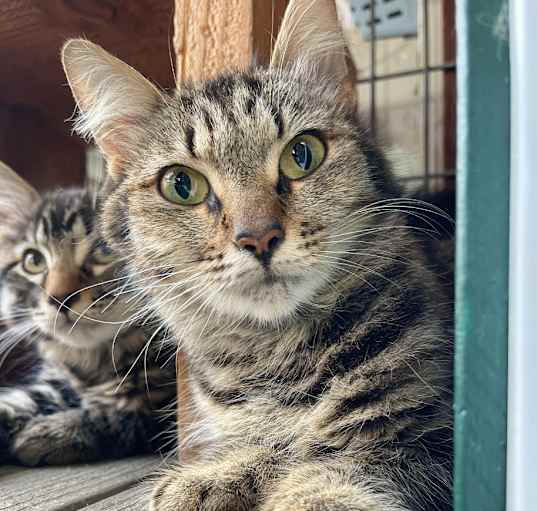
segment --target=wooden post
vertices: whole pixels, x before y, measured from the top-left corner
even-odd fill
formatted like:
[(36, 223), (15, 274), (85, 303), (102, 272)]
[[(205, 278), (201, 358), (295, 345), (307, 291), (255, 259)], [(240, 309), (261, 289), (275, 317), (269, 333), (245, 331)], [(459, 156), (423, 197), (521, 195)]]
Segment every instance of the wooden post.
[[(285, 10), (288, 0), (175, 0), (174, 29), (174, 47), (176, 59), (176, 79), (178, 84), (187, 80), (198, 80), (211, 78), (226, 70), (246, 69), (255, 59), (259, 64), (268, 62), (272, 45)], [(177, 358), (178, 410), (178, 420), (179, 436), (193, 422), (191, 393), (189, 388), (188, 371), (188, 363), (184, 353), (179, 352)], [(196, 454), (186, 448), (179, 448), (179, 457), (184, 463)]]
[(174, 31), (174, 46), (176, 57), (176, 76), (178, 83), (187, 80), (196, 80), (210, 78), (225, 70), (248, 68), (255, 56), (257, 62), (267, 62), (270, 56), (271, 44), (276, 35), (288, 0), (175, 0)]

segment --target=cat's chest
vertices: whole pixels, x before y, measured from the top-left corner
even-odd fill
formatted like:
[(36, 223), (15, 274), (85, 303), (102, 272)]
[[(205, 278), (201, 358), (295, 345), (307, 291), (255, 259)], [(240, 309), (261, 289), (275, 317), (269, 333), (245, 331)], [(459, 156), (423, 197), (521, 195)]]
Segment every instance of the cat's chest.
[[(193, 386), (193, 399), (197, 412), (198, 419), (196, 423), (198, 441), (205, 445), (228, 443), (235, 444), (245, 438), (256, 439), (264, 444), (278, 445), (304, 433), (308, 426), (308, 420), (312, 412), (312, 408), (290, 407), (284, 407), (277, 398), (269, 393), (259, 393), (251, 394), (244, 401), (237, 396), (236, 401), (220, 402), (194, 381)], [(203, 427), (199, 428), (200, 423)]]
[(297, 370), (298, 362), (293, 364), (284, 371), (280, 371), (267, 360), (258, 364), (252, 360), (251, 364), (238, 367), (231, 364), (216, 366), (206, 364), (204, 368), (196, 367), (191, 373), (194, 401), (200, 420), (196, 423), (204, 426), (195, 434), (205, 436), (203, 443), (237, 441), (244, 437), (257, 438), (264, 443), (277, 444), (305, 434), (310, 428), (311, 417), (316, 413), (316, 403), (304, 403), (296, 404), (292, 402), (298, 390), (304, 383), (304, 377), (311, 369)]

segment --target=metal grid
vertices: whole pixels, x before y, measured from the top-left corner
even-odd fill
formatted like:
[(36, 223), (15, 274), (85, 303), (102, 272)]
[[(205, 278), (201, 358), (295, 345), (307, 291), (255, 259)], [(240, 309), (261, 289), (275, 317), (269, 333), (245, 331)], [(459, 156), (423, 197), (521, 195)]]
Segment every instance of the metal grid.
[[(412, 76), (423, 76), (424, 83), (423, 104), (423, 131), (424, 135), (422, 161), (422, 174), (399, 177), (403, 181), (417, 181), (421, 180), (425, 191), (431, 191), (431, 181), (438, 178), (442, 178), (442, 187), (453, 186), (455, 170), (451, 168), (433, 169), (430, 164), (430, 153), (432, 140), (431, 133), (430, 108), (431, 100), (431, 76), (433, 72), (456, 73), (456, 61), (451, 61), (436, 65), (432, 65), (430, 61), (430, 24), (429, 0), (421, 0), (421, 11), (423, 18), (423, 36), (422, 40), (423, 66), (392, 73), (376, 74), (376, 64), (378, 39), (376, 35), (376, 21), (375, 9), (377, 0), (371, 0), (369, 5), (370, 17), (369, 23), (371, 32), (370, 45), (370, 77), (358, 79), (357, 84), (369, 83), (369, 104), (370, 126), (371, 132), (375, 137), (377, 129), (376, 115), (377, 109), (377, 85), (378, 81), (392, 80)], [(454, 28), (444, 26), (444, 30)], [(444, 101), (447, 100), (444, 94)]]

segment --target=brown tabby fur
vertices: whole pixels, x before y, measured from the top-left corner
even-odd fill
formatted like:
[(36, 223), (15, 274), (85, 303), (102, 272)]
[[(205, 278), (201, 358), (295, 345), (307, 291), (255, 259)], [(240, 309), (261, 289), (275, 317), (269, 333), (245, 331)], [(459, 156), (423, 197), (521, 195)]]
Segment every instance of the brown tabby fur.
[[(64, 68), (81, 111), (78, 130), (94, 137), (106, 156), (114, 183), (106, 201), (103, 221), (110, 243), (129, 258), (131, 274), (145, 277), (151, 308), (164, 318), (188, 355), (197, 417), (190, 441), (204, 446), (202, 459), (191, 466), (171, 468), (159, 479), (150, 502), (153, 510), (367, 511), (450, 510), (451, 452), (451, 340), (449, 303), (403, 213), (419, 210), (414, 202), (400, 200), (382, 153), (370, 143), (341, 84), (346, 80), (345, 56), (332, 0), (295, 0), (290, 2), (270, 67), (233, 72), (208, 82), (180, 86), (174, 96), (161, 93), (132, 69), (91, 43), (79, 39), (65, 44), (63, 55)], [(205, 174), (212, 190), (207, 201), (195, 207), (174, 205), (159, 195), (158, 184), (163, 168), (179, 162)], [(303, 179), (292, 182), (279, 173), (280, 152), (296, 135), (313, 129), (328, 147), (322, 166)], [(263, 264), (236, 243), (241, 233), (264, 233), (275, 224), (285, 233), (269, 264)]]

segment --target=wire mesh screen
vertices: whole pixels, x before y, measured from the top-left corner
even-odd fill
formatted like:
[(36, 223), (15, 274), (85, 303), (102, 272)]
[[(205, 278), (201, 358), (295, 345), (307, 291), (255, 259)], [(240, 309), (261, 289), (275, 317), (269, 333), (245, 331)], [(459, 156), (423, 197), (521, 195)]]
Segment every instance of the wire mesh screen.
[(373, 134), (386, 149), (395, 165), (395, 171), (408, 188), (433, 191), (453, 188), (455, 169), (455, 74), (456, 70), (455, 53), (454, 0), (341, 0), (344, 24), (358, 74), (358, 97), (361, 113), (367, 117)]

